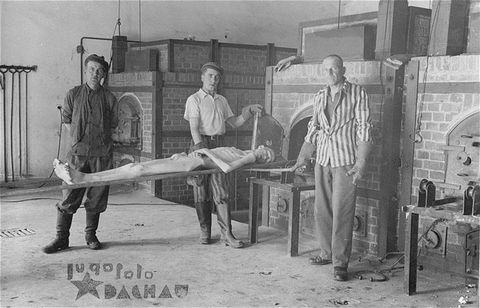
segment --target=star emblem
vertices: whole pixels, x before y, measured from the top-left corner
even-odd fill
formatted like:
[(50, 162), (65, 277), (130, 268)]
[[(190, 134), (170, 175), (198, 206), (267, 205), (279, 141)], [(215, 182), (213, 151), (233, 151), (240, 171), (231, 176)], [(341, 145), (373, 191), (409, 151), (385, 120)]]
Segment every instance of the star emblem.
[(71, 281), (71, 283), (75, 285), (78, 289), (78, 291), (76, 299), (77, 300), (84, 295), (88, 293), (89, 293), (98, 298), (99, 298), (98, 291), (97, 293), (96, 287), (104, 282), (92, 280), (89, 274), (90, 273), (86, 273), (83, 279), (84, 280)]

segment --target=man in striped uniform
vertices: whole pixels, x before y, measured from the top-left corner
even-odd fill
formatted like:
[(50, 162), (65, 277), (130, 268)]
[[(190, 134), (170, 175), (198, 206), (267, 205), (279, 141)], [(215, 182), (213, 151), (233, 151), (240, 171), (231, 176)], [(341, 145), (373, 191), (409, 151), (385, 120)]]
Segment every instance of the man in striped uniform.
[(315, 179), (315, 218), (320, 244), (320, 255), (310, 258), (310, 264), (321, 265), (333, 263), (335, 280), (344, 281), (348, 278), (347, 270), (352, 247), (353, 226), (355, 210), (355, 193), (357, 181), (361, 178), (364, 173), (368, 154), (372, 144), (370, 112), (367, 93), (363, 87), (349, 82), (344, 77), (345, 71), (342, 58), (337, 55), (329, 55), (323, 61), (323, 69), (327, 78), (327, 86), (319, 91), (314, 97), (314, 114), (308, 125), (308, 130), (295, 167), (301, 168), (316, 150)]

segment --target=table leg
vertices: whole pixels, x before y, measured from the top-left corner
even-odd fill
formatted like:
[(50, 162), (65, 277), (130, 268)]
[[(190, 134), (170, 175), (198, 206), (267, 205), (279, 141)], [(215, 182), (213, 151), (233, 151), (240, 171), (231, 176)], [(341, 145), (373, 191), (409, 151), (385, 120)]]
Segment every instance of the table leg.
[(414, 213), (407, 213), (407, 221), (405, 243), (405, 253), (404, 276), (404, 292), (409, 295), (416, 294), (417, 270), (417, 262), (418, 240), (418, 227), (419, 215)]
[(260, 199), (259, 192), (259, 185), (258, 185), (250, 181), (250, 185), (249, 212), (249, 221), (248, 236), (251, 244), (257, 243), (258, 239), (258, 215), (259, 197)]
[(291, 257), (298, 256), (299, 232), (300, 208), (300, 191), (294, 191), (291, 195), (289, 211), (288, 235), (288, 253)]

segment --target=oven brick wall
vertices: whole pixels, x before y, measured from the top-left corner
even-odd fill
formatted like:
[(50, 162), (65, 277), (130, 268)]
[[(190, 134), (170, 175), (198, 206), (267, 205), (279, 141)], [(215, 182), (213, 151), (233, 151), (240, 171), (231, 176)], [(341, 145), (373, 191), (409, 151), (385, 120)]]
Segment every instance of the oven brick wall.
[(221, 46), (219, 51), (220, 55), (219, 62), (222, 66), (227, 74), (229, 73), (240, 74), (252, 74), (256, 75), (263, 76), (265, 72), (265, 68), (267, 65), (267, 56), (265, 48), (261, 47), (251, 48), (225, 47)]
[[(171, 87), (165, 86), (162, 91), (163, 101), (163, 122), (162, 126), (164, 131), (184, 131), (189, 132), (189, 128), (188, 123), (183, 117), (185, 110), (185, 104), (188, 97), (192, 94), (198, 90), (198, 89), (194, 87), (188, 88)], [(170, 73), (165, 74), (169, 75)]]
[(174, 44), (174, 72), (185, 72), (196, 71), (200, 70), (201, 66), (205, 63), (210, 61), (210, 46), (207, 44), (198, 45), (196, 44), (188, 44), (188, 41), (183, 44)]
[[(422, 57), (412, 59), (420, 62), (419, 75), (419, 81), (427, 83), (425, 94), (419, 92), (417, 102), (417, 117), (420, 116), (421, 120), (420, 134), (423, 140), (415, 145), (411, 202), (416, 204), (418, 196), (418, 187), (421, 180), (425, 178), (437, 183), (445, 183), (446, 171), (446, 153), (440, 148), (447, 143), (447, 133), (453, 123), (458, 123), (467, 115), (476, 112), (480, 112), (480, 95), (477, 84), (476, 91), (462, 91), (462, 85), (480, 83), (480, 55), (461, 55), (457, 56), (445, 56), (429, 57), (427, 74), (425, 74), (427, 66), (427, 57)], [(451, 260), (450, 264), (464, 266), (464, 251), (465, 233), (472, 228), (449, 226), (447, 240), (447, 254), (446, 258), (433, 254), (433, 260), (437, 259), (432, 264)], [(438, 184), (436, 198), (438, 199), (454, 195), (461, 196), (464, 192), (442, 187)], [(419, 231), (420, 233), (432, 223), (433, 219), (421, 217)], [(428, 257), (432, 257), (429, 253), (424, 250), (423, 254)], [(446, 227), (445, 223), (439, 226)]]
[[(412, 203), (416, 203), (418, 194), (417, 188), (421, 180), (425, 178), (440, 182), (445, 181), (445, 152), (439, 148), (446, 143), (446, 134), (451, 124), (458, 121), (471, 112), (480, 111), (480, 93), (439, 93), (429, 92), (428, 84), (426, 94), (419, 93), (417, 101), (417, 113), (421, 118), (421, 135), (424, 142), (415, 143), (412, 191)], [(449, 87), (448, 82), (461, 83), (467, 83), (480, 82), (480, 55), (461, 55), (459, 56), (452, 56), (430, 57), (426, 76), (425, 78), (426, 61), (425, 57), (413, 59), (420, 61), (419, 77), (420, 81), (426, 80), (427, 84), (435, 83), (439, 85), (445, 82), (445, 87)]]

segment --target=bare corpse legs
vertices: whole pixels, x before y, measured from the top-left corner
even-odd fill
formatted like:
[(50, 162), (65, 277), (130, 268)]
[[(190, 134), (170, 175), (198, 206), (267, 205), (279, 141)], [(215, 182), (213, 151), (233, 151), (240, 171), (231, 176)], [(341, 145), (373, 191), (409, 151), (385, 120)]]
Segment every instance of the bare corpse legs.
[(93, 173), (84, 173), (76, 170), (67, 164), (55, 159), (53, 163), (55, 174), (67, 184), (82, 184), (102, 181), (125, 180), (131, 179), (142, 176), (146, 176), (158, 174), (178, 172), (186, 172), (191, 171), (201, 166), (205, 166), (205, 160), (198, 157), (190, 157), (183, 153), (181, 154), (176, 154), (169, 158), (164, 159), (160, 159), (139, 163), (131, 163), (114, 169)]

